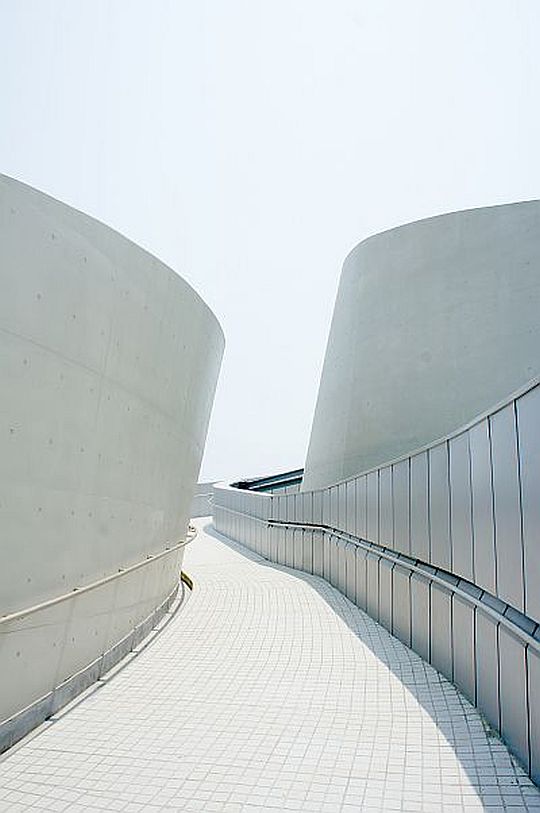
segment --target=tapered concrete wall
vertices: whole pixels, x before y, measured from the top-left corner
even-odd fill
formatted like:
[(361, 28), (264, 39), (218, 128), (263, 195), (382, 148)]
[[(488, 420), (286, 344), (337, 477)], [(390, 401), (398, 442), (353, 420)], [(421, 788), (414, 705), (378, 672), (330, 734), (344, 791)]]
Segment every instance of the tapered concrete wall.
[(454, 213), (413, 223), (375, 236), (359, 244), (345, 260), (324, 365), (302, 485), (307, 490), (327, 486), (436, 440), (463, 425), (540, 373), (540, 202), (534, 201)]
[[(185, 536), (191, 501), (197, 479), (223, 348), (223, 335), (214, 315), (184, 280), (152, 256), (106, 226), (20, 183), (0, 176), (0, 527), (1, 533), (0, 614), (9, 614), (80, 588), (164, 551)], [(169, 598), (177, 586), (180, 553), (176, 551), (84, 595), (0, 626), (0, 723), (35, 703), (114, 646)]]

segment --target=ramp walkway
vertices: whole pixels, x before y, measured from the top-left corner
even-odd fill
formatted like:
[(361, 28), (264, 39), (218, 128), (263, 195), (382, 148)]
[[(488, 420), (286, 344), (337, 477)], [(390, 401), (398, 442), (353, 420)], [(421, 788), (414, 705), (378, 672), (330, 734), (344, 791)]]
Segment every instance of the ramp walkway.
[(194, 581), (194, 591), (149, 643), (145, 644), (97, 685), (4, 756), (0, 763), (0, 811), (117, 811), (149, 813), (160, 811), (316, 811), (321, 813), (385, 811), (540, 811), (540, 793), (474, 708), (444, 678), (322, 579), (273, 564), (213, 531), (207, 519), (199, 519), (199, 535), (187, 553), (184, 567)]

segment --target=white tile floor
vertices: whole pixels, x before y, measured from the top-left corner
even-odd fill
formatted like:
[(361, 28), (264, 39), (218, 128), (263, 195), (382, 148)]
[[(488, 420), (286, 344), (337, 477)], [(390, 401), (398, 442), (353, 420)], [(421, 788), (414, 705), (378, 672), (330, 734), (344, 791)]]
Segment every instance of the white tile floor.
[(447, 681), (321, 579), (269, 564), (238, 546), (200, 531), (183, 565), (195, 581), (194, 592), (172, 621), (124, 668), (0, 761), (0, 811), (241, 811), (319, 811), (327, 813), (368, 811), (467, 811), (540, 810), (540, 794), (475, 711)]

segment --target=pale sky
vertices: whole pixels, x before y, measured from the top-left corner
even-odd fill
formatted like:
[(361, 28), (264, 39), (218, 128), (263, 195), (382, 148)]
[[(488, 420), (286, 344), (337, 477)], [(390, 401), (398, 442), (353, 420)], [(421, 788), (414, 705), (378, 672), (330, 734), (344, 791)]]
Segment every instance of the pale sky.
[(219, 318), (228, 341), (200, 479), (256, 475), (301, 466), (304, 462), (332, 310), (343, 258), (354, 245), (371, 234), (407, 221), (452, 210), (540, 197), (540, 0), (0, 0), (0, 171), (24, 181), (106, 222), (165, 261), (193, 285)]

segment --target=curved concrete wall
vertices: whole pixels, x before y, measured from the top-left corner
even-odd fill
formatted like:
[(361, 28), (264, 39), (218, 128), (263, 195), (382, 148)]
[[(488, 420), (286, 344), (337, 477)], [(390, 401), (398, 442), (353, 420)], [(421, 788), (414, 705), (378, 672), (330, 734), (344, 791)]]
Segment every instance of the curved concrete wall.
[(536, 380), (518, 395), (456, 433), (430, 447), (326, 489), (283, 495), (257, 493), (221, 485), (214, 488), (214, 523), (217, 529), (275, 562), (324, 577), (458, 686), (472, 703), (476, 704), (518, 757), (535, 781), (540, 784), (540, 385)]
[(306, 463), (303, 487), (307, 490), (327, 486), (427, 444), (451, 432), (540, 373), (540, 203), (535, 201), (459, 212), (420, 221), (372, 237), (358, 245), (345, 261), (331, 329)]
[[(0, 525), (2, 532), (2, 566), (0, 570), (0, 613), (4, 616), (82, 587), (161, 552), (185, 536), (224, 344), (221, 330), (211, 311), (185, 281), (155, 258), (106, 226), (20, 183), (0, 176), (0, 379), (2, 386), (0, 414)], [(90, 592), (16, 620), (0, 624), (0, 723), (45, 697), (67, 679), (103, 655), (166, 602), (177, 588), (180, 552), (174, 552)]]

